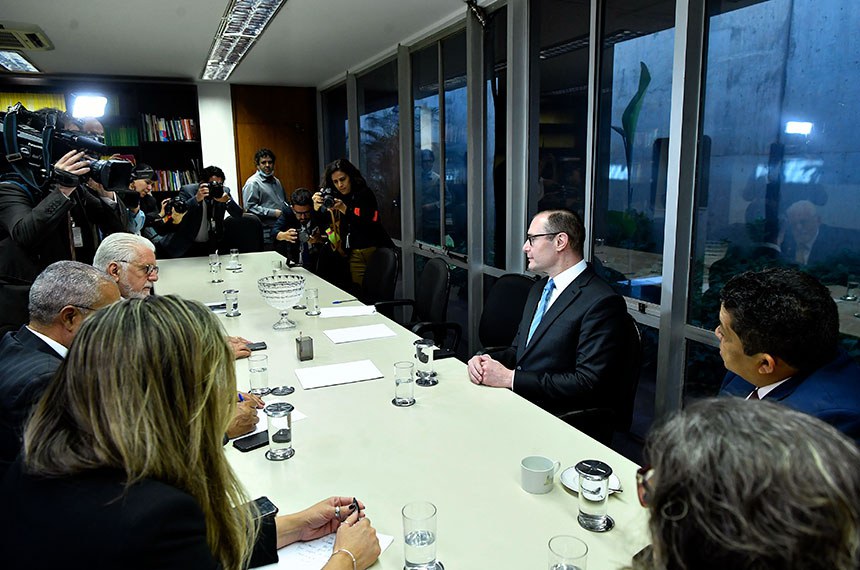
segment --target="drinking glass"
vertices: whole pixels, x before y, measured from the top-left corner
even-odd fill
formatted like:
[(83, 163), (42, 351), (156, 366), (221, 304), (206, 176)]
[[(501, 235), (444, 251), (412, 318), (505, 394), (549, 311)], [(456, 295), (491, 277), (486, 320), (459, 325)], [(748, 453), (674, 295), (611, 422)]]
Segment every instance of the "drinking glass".
[(230, 260), (227, 266), (227, 269), (240, 269), (241, 265), (239, 261), (239, 250), (234, 248), (235, 249), (230, 249)]
[(225, 306), (227, 311), (225, 317), (236, 317), (241, 315), (238, 309), (238, 295), (239, 291), (234, 289), (223, 290), (225, 301)]
[(605, 463), (598, 460), (584, 460), (576, 464), (575, 469), (579, 477), (579, 511), (577, 519), (580, 525), (587, 530), (595, 532), (605, 532), (614, 527), (614, 521), (607, 513), (607, 501), (609, 493), (609, 477), (612, 473), (611, 467)]
[(425, 387), (436, 386), (438, 383), (437, 375), (434, 369), (434, 353), (437, 349), (433, 341), (429, 339), (419, 339), (414, 342), (416, 353), (415, 355), (417, 362), (416, 378), (415, 383), (420, 386)]
[(585, 542), (575, 537), (566, 535), (558, 535), (550, 539), (548, 544), (549, 556), (548, 570), (587, 570), (587, 558), (588, 548)]
[(842, 300), (851, 302), (859, 300), (856, 293), (852, 293), (852, 290), (856, 290), (858, 287), (858, 282), (857, 277), (852, 275), (848, 277), (846, 285), (846, 290), (845, 294), (841, 298)]
[(265, 407), (264, 410), (267, 416), (267, 426), (269, 438), (269, 448), (265, 455), (267, 459), (274, 461), (280, 461), (288, 459), (294, 455), (295, 451), (292, 446), (291, 413), (295, 407), (286, 402), (276, 402)]
[(221, 283), (224, 281), (221, 277), (221, 263), (218, 254), (214, 253), (209, 255), (209, 261), (210, 283)]
[(274, 275), (278, 275), (282, 269), (283, 265), (282, 261), (280, 260), (276, 260), (271, 262), (271, 267), (273, 276)]
[(318, 293), (318, 289), (314, 288), (307, 288), (306, 291), (307, 307), (308, 309), (305, 314), (309, 316), (317, 316), (321, 314), (319, 306)]
[(260, 354), (252, 354), (248, 358), (250, 385), (249, 392), (256, 395), (261, 396), (268, 395), (271, 391), (268, 385), (268, 356)]
[(405, 570), (437, 570), (436, 555), (436, 533), (437, 522), (436, 517), (437, 511), (436, 506), (429, 502), (413, 502), (405, 505), (402, 510), (404, 538)]
[(402, 407), (407, 407), (415, 404), (413, 374), (414, 364), (409, 361), (395, 362), (395, 396), (392, 402), (395, 406)]

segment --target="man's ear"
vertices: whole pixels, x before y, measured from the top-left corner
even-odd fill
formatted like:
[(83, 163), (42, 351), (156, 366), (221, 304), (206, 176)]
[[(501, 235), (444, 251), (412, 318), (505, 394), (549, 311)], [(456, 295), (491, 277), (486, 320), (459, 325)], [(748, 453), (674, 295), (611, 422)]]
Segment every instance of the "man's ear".
[(775, 372), (777, 366), (777, 362), (775, 358), (769, 354), (765, 353), (761, 353), (756, 357), (759, 358), (759, 365), (758, 372), (763, 375), (767, 374), (771, 374)]
[(74, 306), (68, 305), (62, 308), (59, 313), (59, 320), (63, 327), (67, 331), (73, 331), (76, 327), (75, 320), (78, 313), (77, 309)]
[(118, 262), (113, 261), (108, 264), (106, 269), (106, 273), (112, 277), (117, 283), (120, 277), (119, 272), (120, 271)]
[(557, 251), (561, 251), (565, 249), (569, 243), (569, 237), (566, 233), (562, 232), (556, 235), (556, 239), (558, 239), (557, 246)]

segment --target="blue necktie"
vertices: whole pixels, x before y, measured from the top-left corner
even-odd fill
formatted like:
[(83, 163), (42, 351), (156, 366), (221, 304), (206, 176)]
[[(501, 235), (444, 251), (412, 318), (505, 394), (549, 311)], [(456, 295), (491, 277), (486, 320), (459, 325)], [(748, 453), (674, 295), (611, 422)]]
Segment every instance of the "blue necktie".
[(535, 331), (542, 319), (546, 311), (550, 299), (555, 286), (553, 279), (550, 278), (544, 288), (543, 295), (532, 320), (530, 327), (526, 344), (529, 343)]

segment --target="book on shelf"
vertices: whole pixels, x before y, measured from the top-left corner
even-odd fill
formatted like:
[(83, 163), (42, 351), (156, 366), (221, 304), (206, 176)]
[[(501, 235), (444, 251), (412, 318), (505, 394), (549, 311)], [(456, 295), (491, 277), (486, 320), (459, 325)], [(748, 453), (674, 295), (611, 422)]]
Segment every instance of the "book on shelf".
[(194, 171), (188, 170), (181, 171), (177, 170), (156, 170), (157, 184), (153, 191), (178, 191), (184, 185), (196, 182), (196, 175)]
[(131, 125), (124, 125), (116, 127), (108, 127), (105, 131), (105, 143), (109, 146), (113, 146), (134, 147), (139, 145), (139, 134), (137, 126)]
[(198, 141), (198, 133), (196, 123), (192, 118), (180, 118), (170, 119), (150, 114), (143, 113), (141, 116), (142, 130), (145, 142), (174, 142), (179, 141), (183, 142), (194, 141)]

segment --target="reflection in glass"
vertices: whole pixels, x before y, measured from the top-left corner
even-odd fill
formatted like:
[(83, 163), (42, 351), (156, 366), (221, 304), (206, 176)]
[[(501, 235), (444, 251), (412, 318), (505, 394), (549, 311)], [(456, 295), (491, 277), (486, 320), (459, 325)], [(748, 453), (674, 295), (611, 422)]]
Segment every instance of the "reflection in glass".
[(507, 231), (505, 221), (507, 203), (506, 196), (506, 149), (507, 61), (506, 57), (507, 49), (507, 8), (504, 7), (494, 12), (484, 33), (484, 62), (486, 82), (485, 86), (486, 108), (485, 136), (486, 146), (484, 173), (484, 261), (486, 265), (501, 268), (505, 267)]
[(415, 207), (415, 237), (417, 241), (437, 245), (441, 245), (441, 204), (440, 197), (442, 191), (440, 173), (440, 124), (438, 65), (438, 44), (433, 44), (412, 54), (412, 80), (414, 123), (415, 167), (414, 171)]
[(467, 110), (466, 69), (466, 36), (464, 31), (443, 40), (442, 45), (445, 108), (444, 112), (445, 120), (444, 138), (445, 142), (444, 195), (444, 213), (445, 225), (444, 246), (455, 252), (466, 253), (467, 225)]
[(322, 92), (322, 106), (325, 136), (324, 142), (325, 152), (325, 163), (329, 163), (338, 158), (348, 157), (348, 119), (346, 85), (341, 85)]
[(674, 35), (674, 4), (628, 0), (608, 0), (602, 31), (603, 68), (600, 73), (600, 92), (598, 118), (598, 152), (595, 176), (595, 215), (592, 235), (595, 245), (595, 263), (620, 294), (654, 303), (660, 303), (662, 280), (662, 256), (665, 215), (666, 183)]
[(400, 218), (399, 115), (397, 81), (397, 61), (393, 60), (357, 78), (357, 93), (359, 117), (359, 155), (360, 169), (367, 181), (370, 188), (375, 192), (380, 212), (380, 221), (391, 237), (397, 239), (401, 237)]
[(712, 0), (708, 2), (707, 70), (703, 85), (704, 97), (693, 250), (694, 269), (690, 292), (689, 323), (711, 329), (717, 322), (720, 289), (730, 277), (744, 270), (776, 265), (797, 265), (828, 284), (840, 310), (840, 330), (856, 343), (860, 328), (843, 300), (849, 278), (860, 273), (860, 202), (856, 199), (860, 181), (860, 164), (856, 134), (860, 128), (860, 115), (853, 104), (860, 85), (856, 63), (860, 57), (860, 43), (844, 40), (855, 37), (860, 16), (860, 4), (852, 0), (773, 0), (735, 4)]
[(719, 353), (719, 348), (692, 341), (686, 340), (686, 364), (683, 399), (686, 404), (694, 400), (717, 395), (727, 372)]

